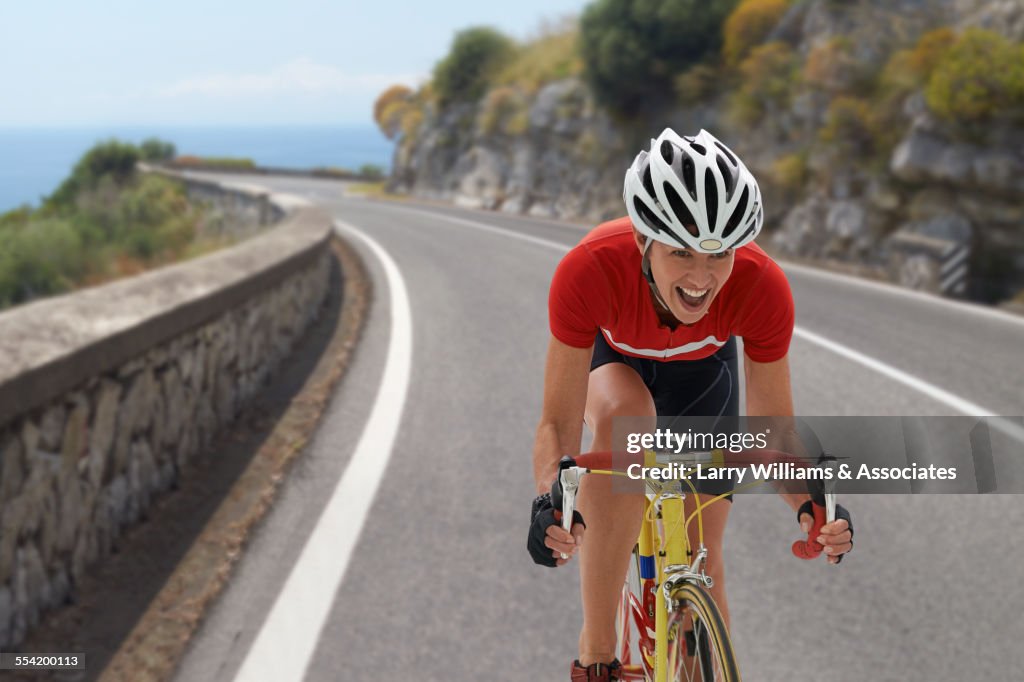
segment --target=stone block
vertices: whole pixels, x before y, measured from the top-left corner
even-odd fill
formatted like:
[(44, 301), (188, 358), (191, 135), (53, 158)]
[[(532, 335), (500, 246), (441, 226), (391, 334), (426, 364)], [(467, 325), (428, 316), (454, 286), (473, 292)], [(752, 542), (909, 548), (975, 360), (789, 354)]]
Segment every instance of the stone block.
[(40, 422), (40, 439), (39, 448), (53, 452), (60, 452), (67, 411), (62, 403), (58, 403), (51, 406), (43, 412)]
[(26, 463), (22, 441), (15, 433), (7, 432), (0, 441), (0, 510), (8, 499), (9, 500), (17, 496), (24, 480)]
[(67, 417), (60, 449), (61, 455), (61, 465), (63, 470), (77, 472), (78, 461), (88, 454), (88, 433), (89, 405), (87, 399), (80, 395)]
[(88, 480), (97, 488), (102, 485), (113, 468), (111, 460), (114, 441), (115, 437), (119, 403), (122, 390), (120, 383), (105, 379), (101, 381), (94, 397), (96, 408), (94, 413), (90, 435), (89, 452)]
[(0, 584), (0, 649), (8, 648), (11, 644), (11, 624), (14, 607), (14, 602), (11, 590), (6, 584)]

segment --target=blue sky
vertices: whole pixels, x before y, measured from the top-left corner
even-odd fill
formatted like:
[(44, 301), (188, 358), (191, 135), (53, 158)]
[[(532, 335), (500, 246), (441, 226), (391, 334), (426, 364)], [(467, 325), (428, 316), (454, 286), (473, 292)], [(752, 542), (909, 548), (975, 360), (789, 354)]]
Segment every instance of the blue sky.
[(430, 2), (360, 2), (315, 0), (227, 2), (188, 0), (160, 3), (118, 0), (37, 0), (33, 2), (5, 2), (0, 12), (0, 126), (31, 126), (271, 124), (370, 124), (372, 103), (378, 93), (395, 81), (415, 85), (428, 75), (434, 63), (444, 56), (457, 29), (483, 24), (495, 26), (520, 39), (534, 33), (543, 21), (579, 13), (586, 0), (518, 0), (496, 3), (462, 0)]

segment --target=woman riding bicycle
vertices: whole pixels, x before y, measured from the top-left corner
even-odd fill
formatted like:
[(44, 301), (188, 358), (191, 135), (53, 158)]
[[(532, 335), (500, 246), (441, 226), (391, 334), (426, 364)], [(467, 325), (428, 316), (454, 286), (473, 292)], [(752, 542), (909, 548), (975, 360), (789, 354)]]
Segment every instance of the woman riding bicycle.
[[(599, 225), (562, 259), (553, 277), (549, 297), (550, 340), (545, 373), (543, 407), (534, 447), (534, 475), (540, 496), (533, 503), (529, 548), (536, 563), (555, 567), (579, 552), (583, 617), (578, 659), (572, 665), (571, 680), (618, 680), (615, 656), (617, 603), (642, 518), (644, 495), (612, 493), (611, 476), (586, 477), (581, 486), (577, 515), (570, 534), (559, 526), (548, 495), (562, 456), (579, 454), (584, 421), (593, 434), (593, 450), (623, 448), (612, 440), (612, 420), (618, 416), (641, 417), (652, 430), (657, 416), (735, 417), (740, 413), (736, 337), (743, 337), (747, 414), (751, 416), (793, 416), (788, 353), (794, 322), (794, 307), (788, 283), (780, 267), (753, 243), (763, 224), (763, 210), (757, 182), (739, 158), (707, 131), (685, 138), (667, 128), (630, 166), (623, 184), (628, 216)], [(706, 571), (714, 580), (712, 594), (729, 623), (721, 547), (730, 504), (718, 503), (703, 510), (704, 541), (709, 557)], [(837, 563), (853, 546), (847, 513), (822, 529), (821, 540), (830, 563)], [(806, 533), (812, 526), (808, 494), (784, 494)], [(698, 500), (686, 499), (686, 511), (729, 488), (698, 486)]]

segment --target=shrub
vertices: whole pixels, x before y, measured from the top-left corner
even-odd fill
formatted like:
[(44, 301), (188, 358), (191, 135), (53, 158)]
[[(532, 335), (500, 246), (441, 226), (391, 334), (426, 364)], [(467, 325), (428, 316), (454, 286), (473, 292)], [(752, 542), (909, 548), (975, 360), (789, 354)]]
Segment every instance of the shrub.
[(789, 5), (789, 0), (743, 0), (727, 19), (724, 28), (724, 40), (723, 53), (726, 63), (734, 65), (739, 63), (755, 46), (761, 43), (782, 17)]
[(732, 115), (743, 124), (752, 125), (770, 109), (788, 106), (797, 78), (798, 61), (794, 51), (786, 44), (778, 41), (755, 47), (739, 67), (742, 83), (732, 97), (731, 106)]
[(780, 157), (772, 164), (771, 175), (781, 188), (790, 192), (795, 192), (801, 189), (809, 178), (806, 153), (795, 153)]
[(509, 123), (513, 117), (528, 107), (526, 100), (515, 87), (503, 86), (491, 90), (485, 98), (478, 115), (477, 124), (480, 131), (485, 134), (492, 134), (496, 132), (508, 132)]
[(507, 65), (498, 72), (494, 79), (495, 85), (512, 85), (527, 93), (533, 93), (547, 83), (582, 74), (583, 64), (580, 52), (578, 22), (574, 20), (561, 25), (545, 26), (541, 28), (540, 34), (517, 50)]
[(694, 102), (698, 102), (714, 96), (722, 86), (722, 74), (710, 64), (702, 63), (693, 66), (674, 79), (674, 91), (679, 102), (684, 105)]
[(735, 5), (735, 0), (665, 0), (661, 2), (625, 0), (596, 0), (585, 9), (581, 22), (581, 46), (585, 76), (599, 103), (620, 114), (628, 115), (670, 103), (673, 76), (720, 49), (722, 24)]
[[(201, 247), (196, 231), (201, 216), (188, 202), (181, 184), (156, 175), (136, 175), (130, 161), (142, 154), (136, 147), (106, 141), (88, 151), (76, 165), (71, 175), (43, 208), (34, 211), (26, 207), (0, 215), (0, 307), (66, 291), (76, 286), (96, 283), (120, 274), (131, 274), (145, 267), (178, 258)], [(169, 147), (163, 146), (160, 152), (167, 153)]]
[(827, 112), (825, 125), (819, 132), (819, 139), (845, 155), (864, 158), (870, 156), (877, 148), (878, 129), (874, 120), (871, 107), (866, 101), (850, 96), (839, 96), (832, 101)]
[(858, 63), (852, 53), (852, 43), (847, 36), (836, 36), (826, 43), (811, 50), (804, 65), (803, 78), (806, 83), (814, 87), (833, 92), (852, 92), (867, 84), (865, 80), (864, 65)]
[(400, 124), (403, 110), (409, 103), (413, 94), (411, 89), (403, 85), (393, 85), (379, 95), (374, 104), (373, 113), (374, 119), (380, 129), (388, 139), (394, 139), (401, 129)]
[(938, 60), (925, 88), (926, 99), (930, 108), (945, 119), (963, 124), (980, 123), (996, 117), (1021, 118), (1024, 111), (1024, 46), (1012, 43), (997, 33), (982, 29), (973, 28), (967, 30)]
[(149, 161), (164, 161), (172, 159), (176, 156), (176, 149), (174, 144), (153, 137), (145, 140), (139, 145), (139, 150), (142, 160)]
[(457, 102), (475, 102), (481, 98), (497, 72), (507, 63), (514, 53), (514, 44), (508, 37), (493, 29), (485, 27), (477, 27), (464, 30), (457, 33), (449, 53), (434, 69), (433, 84), (442, 107)]
[(955, 35), (949, 27), (943, 27), (923, 34), (913, 48), (897, 51), (890, 58), (882, 72), (881, 81), (884, 89), (901, 93), (906, 93), (924, 85), (930, 76), (936, 65), (955, 41)]
[(424, 114), (421, 108), (408, 107), (403, 113), (399, 125), (404, 137), (408, 139), (414, 138), (416, 133), (423, 122)]
[(47, 218), (20, 228), (0, 230), (0, 238), (6, 246), (0, 259), (0, 306), (18, 304), (37, 297), (56, 294), (70, 289), (73, 282), (85, 274), (85, 260), (80, 238), (69, 221), (63, 218)]
[(75, 198), (79, 193), (95, 187), (102, 178), (109, 177), (118, 185), (124, 184), (134, 176), (136, 164), (140, 157), (140, 151), (133, 145), (113, 139), (94, 145), (77, 163), (71, 174), (45, 202), (45, 207), (51, 210), (67, 210), (72, 205)]
[(357, 172), (366, 180), (372, 182), (378, 181), (384, 178), (384, 170), (381, 166), (374, 164), (362, 164)]

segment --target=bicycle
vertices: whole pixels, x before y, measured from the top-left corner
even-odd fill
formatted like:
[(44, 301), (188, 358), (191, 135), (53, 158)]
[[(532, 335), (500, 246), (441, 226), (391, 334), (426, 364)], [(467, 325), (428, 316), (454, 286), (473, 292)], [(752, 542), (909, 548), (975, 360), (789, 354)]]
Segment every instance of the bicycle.
[[(703, 543), (702, 509), (728, 496), (725, 492), (699, 504), (684, 520), (685, 483), (696, 498), (696, 487), (687, 477), (661, 481), (645, 477), (646, 499), (643, 521), (619, 604), (617, 657), (622, 665), (621, 679), (645, 682), (739, 682), (741, 678), (731, 642), (722, 614), (708, 590), (713, 586), (712, 578), (704, 572), (708, 552)], [(648, 450), (641, 454), (595, 452), (561, 460), (558, 486), (553, 488), (553, 505), (561, 509), (563, 529), (570, 530), (580, 480), (587, 474), (627, 476), (628, 467), (615, 467), (612, 460), (649, 467), (661, 467), (674, 464), (690, 472), (697, 466), (723, 466), (726, 454), (719, 450), (682, 453), (658, 453)], [(794, 542), (793, 553), (802, 558), (815, 558), (822, 548), (811, 541), (821, 524), (835, 521), (835, 497), (833, 485), (824, 481), (824, 511), (805, 541)], [(698, 546), (695, 554), (689, 544), (687, 529), (695, 517), (698, 524)], [(758, 456), (791, 457), (772, 451), (761, 451)], [(740, 486), (737, 490), (761, 484), (760, 480)], [(825, 466), (834, 463), (826, 457)], [(638, 660), (634, 662), (634, 643)]]

